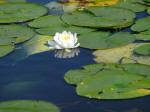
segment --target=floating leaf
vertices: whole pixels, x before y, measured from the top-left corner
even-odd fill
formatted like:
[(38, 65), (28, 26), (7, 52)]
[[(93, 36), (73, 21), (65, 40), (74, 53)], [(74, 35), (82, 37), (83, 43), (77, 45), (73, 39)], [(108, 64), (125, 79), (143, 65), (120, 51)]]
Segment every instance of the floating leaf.
[(139, 34), (135, 34), (133, 35), (137, 38), (135, 39), (137, 40), (150, 41), (150, 33), (149, 35), (144, 33), (142, 34), (143, 33)]
[(14, 112), (41, 112), (41, 110), (45, 112), (60, 112), (60, 110), (54, 105), (48, 102), (41, 101), (27, 100), (13, 100), (15, 101), (11, 101), (1, 102), (0, 105), (0, 111), (3, 112), (11, 112), (9, 111)]
[(107, 32), (93, 32), (89, 33), (86, 33), (82, 35), (79, 36), (79, 43), (81, 44), (80, 46), (85, 48), (94, 49), (101, 49), (112, 48), (122, 46), (127, 45), (134, 42), (135, 40), (135, 39), (134, 35), (127, 33), (123, 32), (119, 32), (111, 36), (108, 36), (109, 33)]
[(3, 57), (7, 55), (13, 51), (14, 51), (14, 47), (15, 49), (14, 45), (10, 44), (11, 45), (0, 45), (0, 57)]
[(138, 32), (144, 31), (150, 29), (150, 23), (149, 25), (150, 21), (150, 17), (145, 17), (147, 18), (144, 18), (137, 20), (135, 24), (131, 27), (131, 30)]
[(12, 43), (16, 43), (15, 44), (23, 42), (30, 39), (35, 35), (34, 31), (30, 28), (22, 25), (17, 25), (13, 24), (11, 25), (0, 25), (0, 36), (1, 42), (0, 40), (0, 45), (7, 45)]
[(48, 16), (44, 16), (34, 20), (35, 21), (29, 22), (29, 24), (28, 25), (32, 27), (39, 28), (48, 27), (52, 27), (60, 25), (64, 25), (64, 24), (61, 20), (59, 15), (55, 15), (55, 16), (50, 15)]
[(22, 22), (33, 19), (37, 18), (47, 13), (48, 11), (49, 10), (45, 7), (39, 4), (31, 3), (3, 3), (5, 4), (0, 4), (0, 23), (5, 23), (18, 22)]
[[(138, 97), (143, 96), (150, 94), (150, 92), (149, 90), (145, 90), (148, 92), (144, 93), (140, 92), (136, 92), (140, 89), (144, 89), (139, 85), (140, 86), (132, 85), (132, 83), (140, 83), (140, 80), (144, 79), (143, 78), (143, 77), (137, 74), (130, 73), (126, 72), (116, 71), (111, 71), (109, 72), (103, 73), (100, 72), (95, 75), (96, 76), (92, 76), (88, 78), (87, 78), (79, 84), (78, 83), (77, 90), (77, 94), (81, 96), (84, 96), (89, 98), (104, 99), (122, 99)], [(150, 83), (150, 81), (149, 80), (149, 84), (145, 85), (148, 86)], [(137, 82), (138, 80), (139, 82)], [(133, 86), (130, 86), (131, 85)]]
[(138, 3), (130, 2), (121, 2), (117, 4), (112, 6), (112, 7), (125, 8), (133, 11), (134, 12), (144, 12), (142, 11), (146, 10), (146, 6), (143, 5)]
[(147, 8), (147, 13), (150, 14), (150, 8)]
[[(83, 11), (76, 11), (71, 14), (65, 14), (62, 16), (62, 20), (66, 23), (68, 23), (70, 25), (83, 26), (87, 27), (100, 28), (112, 28), (110, 29), (118, 28), (127, 27), (127, 25), (129, 26), (133, 21), (135, 17), (135, 14), (133, 12), (129, 11), (130, 10), (116, 8), (116, 12), (111, 11), (110, 7), (108, 11), (107, 8), (106, 9), (106, 10), (101, 10), (105, 8), (94, 8), (95, 10), (101, 14), (101, 18), (99, 14), (99, 17), (97, 16), (95, 16), (90, 13)], [(124, 15), (123, 19), (119, 19), (121, 18), (118, 12), (120, 12), (121, 12), (121, 15)], [(119, 16), (115, 16), (114, 18), (114, 16), (110, 18), (111, 15), (110, 14), (116, 15), (115, 14), (119, 15)], [(93, 8), (86, 8), (89, 10), (95, 12), (95, 11), (91, 9)], [(117, 9), (118, 11), (117, 13)]]
[(134, 51), (135, 48), (140, 46), (143, 45), (150, 45), (149, 43), (143, 43), (139, 44), (131, 44), (126, 46), (115, 48), (103, 50), (98, 50), (93, 53), (96, 57), (94, 60), (99, 63), (103, 62), (106, 63), (120, 63), (120, 61), (123, 63), (137, 63), (146, 64), (150, 65), (150, 57), (148, 56), (135, 55), (133, 51)]
[(145, 55), (150, 55), (150, 45), (144, 45), (140, 46), (136, 48), (135, 48), (134, 52), (137, 54), (147, 56)]

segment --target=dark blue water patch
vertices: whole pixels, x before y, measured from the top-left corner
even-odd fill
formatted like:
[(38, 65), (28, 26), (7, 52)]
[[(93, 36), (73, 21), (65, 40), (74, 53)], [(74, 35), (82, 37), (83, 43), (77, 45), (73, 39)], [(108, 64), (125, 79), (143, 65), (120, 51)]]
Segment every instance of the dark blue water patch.
[(150, 15), (146, 12), (148, 11), (143, 11), (145, 12), (140, 12), (136, 13), (136, 20), (147, 17)]
[(27, 0), (28, 3), (38, 3), (44, 5), (48, 3), (54, 1), (58, 1), (56, 0)]

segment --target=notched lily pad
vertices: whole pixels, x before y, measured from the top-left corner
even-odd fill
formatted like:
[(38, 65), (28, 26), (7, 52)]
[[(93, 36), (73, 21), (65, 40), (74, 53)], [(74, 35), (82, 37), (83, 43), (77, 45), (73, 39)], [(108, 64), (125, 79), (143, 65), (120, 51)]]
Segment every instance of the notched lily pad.
[(7, 23), (18, 22), (22, 22), (34, 19), (44, 15), (48, 12), (48, 9), (45, 7), (39, 4), (31, 3), (3, 3), (5, 4), (0, 4), (0, 23)]
[(27, 100), (14, 100), (12, 101), (0, 102), (0, 111), (3, 112), (10, 112), (8, 111), (15, 112), (22, 112), (20, 111), (24, 112), (22, 111), (27, 112), (27, 111), (30, 112), (41, 112), (41, 110), (45, 112), (60, 112), (60, 111), (55, 105), (48, 102), (41, 101)]

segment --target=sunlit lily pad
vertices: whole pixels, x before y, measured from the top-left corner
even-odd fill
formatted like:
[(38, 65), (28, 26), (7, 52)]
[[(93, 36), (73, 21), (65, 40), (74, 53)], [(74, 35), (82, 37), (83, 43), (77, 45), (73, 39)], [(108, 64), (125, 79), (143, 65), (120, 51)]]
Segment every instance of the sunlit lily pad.
[(138, 3), (130, 2), (121, 2), (115, 5), (113, 5), (113, 7), (124, 8), (131, 10), (134, 12), (141, 12), (145, 10), (146, 10), (146, 6), (143, 5)]
[(8, 2), (13, 3), (17, 2), (24, 3), (27, 1), (25, 0), (0, 0), (0, 4), (2, 2), (6, 2), (7, 3)]
[[(145, 78), (139, 75), (140, 74), (135, 74), (126, 72), (116, 71), (112, 71), (110, 72), (102, 73), (98, 73), (97, 75), (87, 78), (79, 84), (78, 83), (77, 90), (77, 94), (81, 96), (84, 96), (89, 98), (104, 99), (125, 99), (137, 97), (144, 96), (150, 94), (150, 91), (145, 89), (147, 92), (137, 92), (138, 90), (143, 89), (139, 84), (139, 86), (133, 85), (131, 84), (136, 83), (140, 83), (139, 79), (140, 80), (142, 80)], [(147, 87), (150, 84), (150, 80), (148, 85), (147, 83)], [(109, 94), (112, 93), (114, 94)]]
[(145, 17), (147, 18), (144, 18), (137, 20), (135, 24), (131, 27), (131, 30), (138, 32), (145, 31), (149, 29), (150, 29), (150, 23), (149, 25), (150, 21), (150, 17)]
[(148, 56), (135, 55), (135, 53), (133, 52), (135, 48), (140, 46), (143, 45), (150, 45), (149, 43), (143, 43), (139, 44), (131, 44), (126, 46), (109, 49), (103, 50), (98, 50), (93, 53), (96, 57), (94, 60), (99, 63), (103, 62), (106, 63), (120, 63), (120, 61), (123, 63), (138, 63), (150, 65), (150, 57)]
[(45, 7), (39, 4), (31, 3), (7, 3), (3, 4), (0, 4), (0, 23), (5, 23), (18, 22), (22, 22), (33, 19), (37, 18), (47, 13), (48, 11), (49, 10)]
[(11, 112), (9, 111), (14, 112), (41, 112), (41, 110), (44, 112), (60, 112), (60, 111), (55, 105), (48, 102), (41, 101), (27, 100), (14, 100), (12, 101), (0, 102), (0, 112)]
[(35, 33), (31, 28), (21, 25), (16, 25), (12, 24), (14, 25), (0, 25), (0, 36), (1, 42), (0, 40), (0, 45), (7, 45), (12, 43), (16, 43), (15, 44), (23, 42), (32, 38), (35, 34)]
[(150, 55), (150, 45), (143, 45), (138, 47), (133, 51), (137, 54), (142, 55), (147, 56), (145, 55)]
[(93, 32), (89, 33), (86, 33), (82, 35), (79, 36), (79, 41), (81, 45), (80, 46), (85, 48), (94, 49), (101, 49), (112, 48), (126, 45), (134, 42), (135, 40), (135, 36), (131, 34), (123, 32), (119, 32), (111, 36), (108, 36), (109, 33), (107, 32)]
[(13, 51), (14, 51), (14, 47), (15, 49), (14, 45), (10, 44), (11, 45), (0, 45), (0, 57), (3, 57), (7, 55)]

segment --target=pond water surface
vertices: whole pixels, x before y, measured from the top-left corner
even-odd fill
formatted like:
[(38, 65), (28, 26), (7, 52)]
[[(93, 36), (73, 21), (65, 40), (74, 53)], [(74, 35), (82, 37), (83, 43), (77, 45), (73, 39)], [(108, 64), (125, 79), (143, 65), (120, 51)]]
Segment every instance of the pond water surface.
[[(69, 85), (64, 82), (64, 75), (68, 70), (75, 69), (80, 69), (83, 65), (92, 64), (96, 63), (93, 60), (94, 56), (92, 54), (93, 51), (91, 50), (80, 48), (80, 52), (78, 56), (68, 59), (60, 59), (54, 57), (55, 51), (49, 51), (29, 56), (23, 60), (15, 62), (17, 58), (19, 58), (24, 51), (23, 50), (17, 50), (13, 53), (5, 57), (0, 59), (0, 101), (15, 100), (29, 99), (36, 100), (42, 100), (51, 102), (55, 104), (60, 108), (62, 112), (150, 112), (150, 108), (149, 104), (150, 100), (150, 96), (147, 96), (140, 98), (125, 100), (97, 100), (85, 98), (78, 96), (75, 91), (75, 87)], [(30, 0), (27, 2), (33, 2), (43, 4), (43, 5), (50, 2), (50, 0)], [(147, 16), (145, 12), (137, 14), (137, 19)], [(55, 8), (48, 13), (54, 13)], [(122, 31), (131, 31), (128, 28)], [(20, 53), (20, 55), (17, 54)]]

